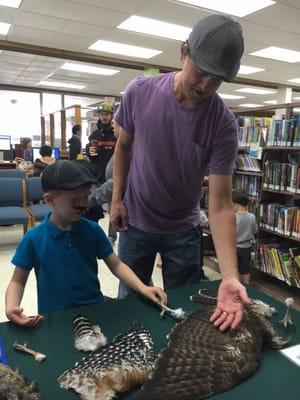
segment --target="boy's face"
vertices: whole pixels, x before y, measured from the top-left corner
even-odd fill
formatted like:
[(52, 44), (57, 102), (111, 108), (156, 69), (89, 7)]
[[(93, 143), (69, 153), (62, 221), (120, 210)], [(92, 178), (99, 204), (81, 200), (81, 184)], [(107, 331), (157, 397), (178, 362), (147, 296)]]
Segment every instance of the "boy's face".
[(90, 185), (87, 185), (80, 188), (68, 191), (60, 191), (56, 192), (46, 193), (44, 197), (46, 202), (51, 206), (53, 212), (60, 218), (71, 222), (75, 222), (79, 221), (82, 215), (86, 212), (88, 204), (88, 197), (90, 190)]

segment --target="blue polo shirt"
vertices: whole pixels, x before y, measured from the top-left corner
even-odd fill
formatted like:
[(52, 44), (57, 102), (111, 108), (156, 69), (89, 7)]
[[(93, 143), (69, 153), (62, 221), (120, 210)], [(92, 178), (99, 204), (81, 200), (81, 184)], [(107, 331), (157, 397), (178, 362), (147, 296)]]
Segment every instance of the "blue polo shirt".
[(34, 268), (37, 280), (38, 308), (39, 313), (47, 313), (84, 305), (98, 303), (103, 301), (103, 296), (101, 292), (98, 277), (98, 270), (97, 259), (104, 259), (113, 253), (112, 247), (105, 234), (98, 224), (84, 218), (73, 224), (72, 231), (64, 231), (56, 227), (49, 219), (50, 213), (42, 223), (27, 232), (20, 243), (12, 260), (13, 265), (28, 271)]

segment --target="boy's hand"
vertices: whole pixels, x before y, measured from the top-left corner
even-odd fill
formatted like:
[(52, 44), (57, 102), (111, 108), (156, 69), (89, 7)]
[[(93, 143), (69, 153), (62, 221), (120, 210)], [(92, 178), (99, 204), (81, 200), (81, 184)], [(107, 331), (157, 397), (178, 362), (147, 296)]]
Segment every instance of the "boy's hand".
[(16, 306), (6, 312), (7, 318), (11, 321), (19, 325), (29, 327), (37, 325), (40, 322), (44, 320), (44, 317), (40, 315), (32, 316), (26, 316), (23, 312), (23, 308)]
[(147, 286), (146, 285), (142, 292), (143, 295), (155, 303), (158, 304), (160, 303), (167, 304), (167, 294), (161, 289), (157, 287)]

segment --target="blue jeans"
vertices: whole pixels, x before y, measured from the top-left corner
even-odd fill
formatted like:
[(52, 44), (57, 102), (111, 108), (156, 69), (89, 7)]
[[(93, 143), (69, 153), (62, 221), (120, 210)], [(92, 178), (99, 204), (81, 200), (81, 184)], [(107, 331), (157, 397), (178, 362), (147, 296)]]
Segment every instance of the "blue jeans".
[[(164, 288), (167, 289), (188, 284), (198, 283), (203, 276), (202, 265), (202, 236), (201, 227), (196, 227), (184, 232), (168, 234), (157, 234), (147, 233), (129, 225), (128, 231), (120, 233), (119, 242), (119, 258), (132, 269), (141, 280), (146, 284), (150, 284), (157, 251), (161, 254), (162, 262), (163, 266), (162, 271)], [(123, 298), (133, 291), (120, 281), (118, 297)]]

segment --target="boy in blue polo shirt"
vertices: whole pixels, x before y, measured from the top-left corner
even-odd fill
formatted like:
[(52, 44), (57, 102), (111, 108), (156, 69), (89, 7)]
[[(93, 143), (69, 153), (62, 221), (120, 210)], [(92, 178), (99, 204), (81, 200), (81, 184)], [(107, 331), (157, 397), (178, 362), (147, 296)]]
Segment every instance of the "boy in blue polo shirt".
[(166, 294), (159, 288), (146, 286), (130, 268), (122, 262), (114, 253), (110, 243), (103, 231), (98, 224), (82, 217), (88, 204), (88, 197), (91, 184), (97, 183), (89, 169), (84, 165), (70, 161), (59, 161), (45, 169), (42, 176), (42, 187), (44, 194), (44, 198), (51, 208), (51, 212), (42, 223), (27, 232), (18, 247), (12, 261), (15, 266), (14, 273), (6, 291), (6, 314), (8, 319), (20, 325), (33, 326), (44, 318), (40, 315), (29, 317), (24, 313), (20, 305), (28, 276), (33, 267), (37, 278), (38, 310), (39, 314), (52, 312), (74, 307), (103, 302), (103, 297), (99, 285), (97, 258), (103, 259), (113, 274), (137, 292), (156, 302), (167, 302)]

